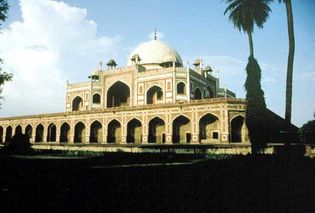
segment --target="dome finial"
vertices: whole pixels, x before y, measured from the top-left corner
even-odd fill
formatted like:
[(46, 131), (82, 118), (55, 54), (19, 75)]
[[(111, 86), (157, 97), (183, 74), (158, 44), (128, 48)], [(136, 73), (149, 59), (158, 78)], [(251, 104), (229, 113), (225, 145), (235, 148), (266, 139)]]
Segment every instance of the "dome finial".
[(155, 27), (154, 38), (154, 40), (157, 40), (157, 36), (156, 29)]

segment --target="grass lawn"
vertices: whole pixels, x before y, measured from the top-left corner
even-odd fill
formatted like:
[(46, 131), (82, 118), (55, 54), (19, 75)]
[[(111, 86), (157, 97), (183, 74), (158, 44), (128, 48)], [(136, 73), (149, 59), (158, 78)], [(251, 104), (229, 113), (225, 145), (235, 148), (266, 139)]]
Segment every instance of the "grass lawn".
[[(206, 159), (191, 164), (171, 165), (164, 163), (187, 162), (201, 158), (203, 156), (181, 155), (171, 155), (145, 154), (141, 155), (121, 153), (114, 153), (101, 156), (93, 156), (82, 158), (28, 158), (0, 156), (0, 212), (11, 212), (15, 210), (26, 212), (43, 212), (47, 211), (64, 212), (121, 212), (125, 211), (134, 212), (314, 212), (315, 206), (315, 160), (302, 157), (281, 158), (276, 156), (264, 155), (256, 157), (249, 156), (217, 157), (221, 159)], [(152, 164), (156, 166), (115, 167), (115, 165), (138, 164), (144, 163)]]

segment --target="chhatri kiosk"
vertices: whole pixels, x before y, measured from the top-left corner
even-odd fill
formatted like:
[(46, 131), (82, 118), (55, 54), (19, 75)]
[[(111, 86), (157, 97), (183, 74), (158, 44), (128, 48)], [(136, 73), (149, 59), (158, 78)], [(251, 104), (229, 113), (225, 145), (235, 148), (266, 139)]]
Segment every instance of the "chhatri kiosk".
[(101, 63), (98, 69), (93, 71), (86, 82), (67, 84), (65, 112), (4, 118), (0, 118), (0, 139), (2, 143), (9, 140), (15, 134), (23, 133), (29, 135), (31, 143), (41, 145), (50, 144), (66, 146), (78, 145), (83, 146), (116, 146), (156, 144), (213, 144), (248, 143), (247, 129), (244, 121), (246, 105), (244, 99), (236, 99), (234, 92), (219, 87), (219, 79), (213, 75), (211, 66), (203, 66), (201, 58), (195, 61), (193, 69), (188, 66), (184, 66), (181, 57), (177, 51), (155, 37), (153, 40), (140, 44), (129, 56), (126, 67), (117, 67), (116, 62), (111, 58), (104, 69)]

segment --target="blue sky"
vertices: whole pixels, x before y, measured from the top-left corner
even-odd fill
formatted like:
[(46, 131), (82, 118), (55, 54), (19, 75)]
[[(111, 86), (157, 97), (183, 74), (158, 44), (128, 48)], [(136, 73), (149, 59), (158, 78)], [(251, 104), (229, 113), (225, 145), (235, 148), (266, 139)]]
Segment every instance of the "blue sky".
[[(244, 82), (246, 77), (244, 71), (249, 53), (247, 36), (234, 28), (228, 17), (223, 15), (226, 6), (222, 1), (208, 0), (200, 1), (186, 0), (136, 0), (132, 1), (118, 0), (113, 1), (79, 0), (50, 1), (46, 0), (9, 0), (10, 8), (9, 18), (2, 26), (2, 33), (0, 37), (0, 55), (5, 61), (4, 69), (15, 74), (13, 82), (6, 84), (4, 88), (4, 95), (6, 100), (2, 103), (1, 116), (10, 116), (54, 112), (60, 112), (64, 110), (65, 86), (66, 79), (71, 82), (84, 81), (100, 60), (107, 62), (110, 58), (114, 58), (120, 66), (125, 66), (129, 55), (133, 49), (141, 43), (150, 39), (150, 35), (156, 27), (160, 39), (168, 43), (179, 52), (183, 59), (184, 63), (191, 63), (198, 57), (203, 58), (204, 64), (212, 66), (216, 72), (219, 70), (221, 86), (227, 85), (229, 89), (235, 91), (238, 97), (245, 97)], [(288, 44), (285, 6), (277, 1), (271, 5), (272, 12), (263, 29), (255, 29), (254, 35), (254, 47), (255, 55), (262, 69), (262, 84), (267, 104), (269, 108), (283, 117), (285, 105), (285, 85)], [(296, 49), (294, 69), (292, 122), (299, 126), (312, 119), (315, 108), (315, 50), (315, 0), (292, 0), (293, 6), (296, 42)], [(12, 107), (22, 102), (24, 107)]]

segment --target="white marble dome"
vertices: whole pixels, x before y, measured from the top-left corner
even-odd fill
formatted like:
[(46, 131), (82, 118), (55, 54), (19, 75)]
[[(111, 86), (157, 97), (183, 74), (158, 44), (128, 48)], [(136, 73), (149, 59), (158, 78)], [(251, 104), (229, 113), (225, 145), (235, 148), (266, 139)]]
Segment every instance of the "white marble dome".
[(175, 49), (172, 48), (167, 44), (158, 40), (153, 40), (146, 42), (139, 45), (130, 55), (128, 61), (128, 66), (132, 65), (132, 59), (131, 61), (132, 56), (138, 54), (141, 60), (140, 63), (142, 65), (157, 65), (168, 62), (172, 62), (175, 61), (177, 65), (182, 66), (182, 60), (180, 56)]

